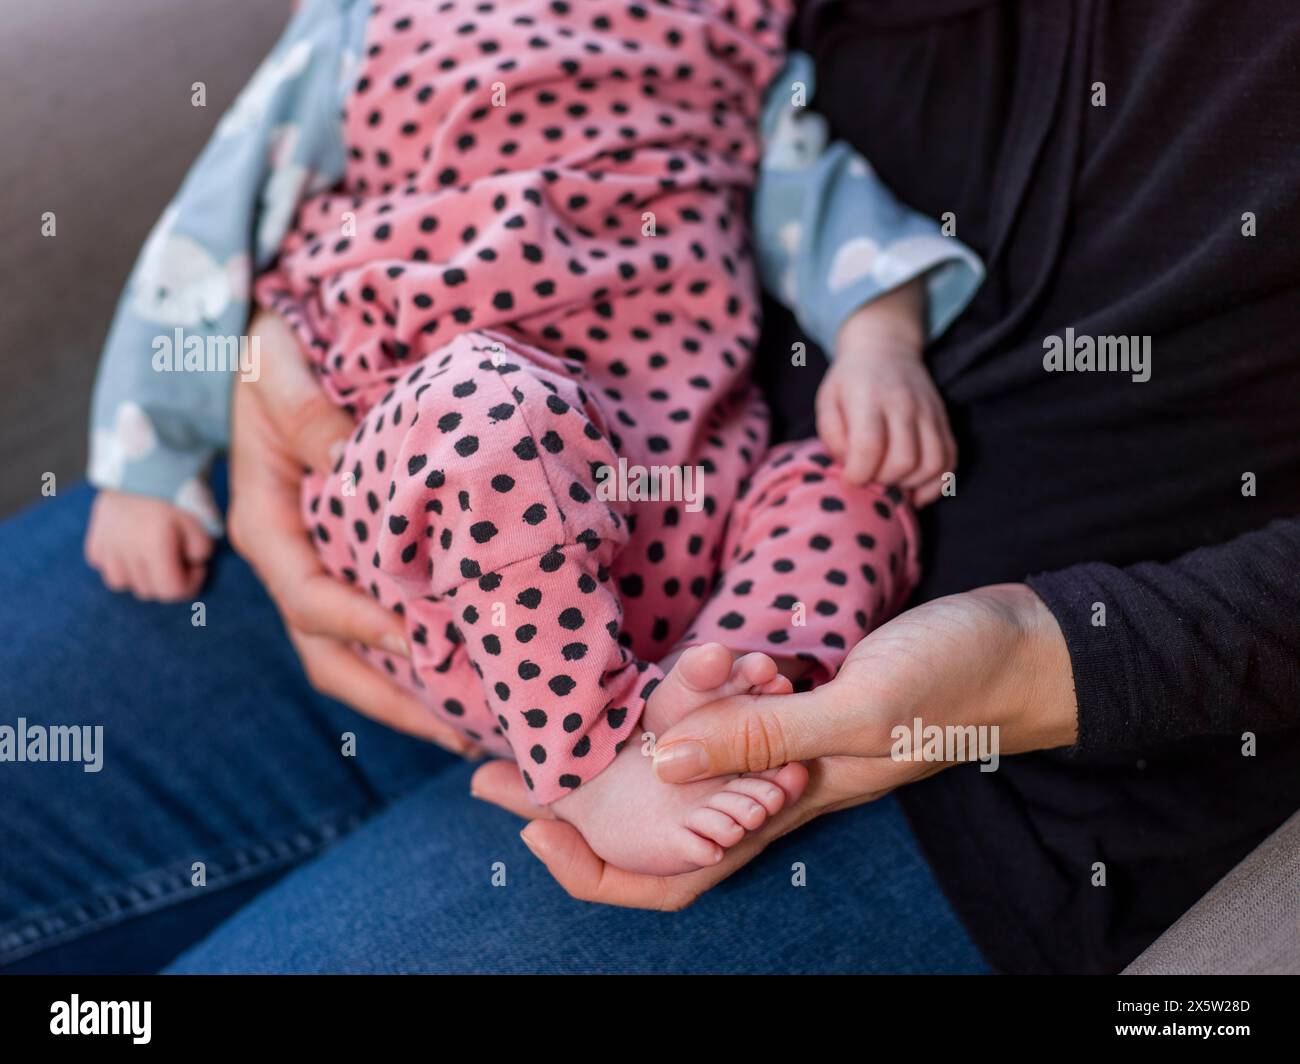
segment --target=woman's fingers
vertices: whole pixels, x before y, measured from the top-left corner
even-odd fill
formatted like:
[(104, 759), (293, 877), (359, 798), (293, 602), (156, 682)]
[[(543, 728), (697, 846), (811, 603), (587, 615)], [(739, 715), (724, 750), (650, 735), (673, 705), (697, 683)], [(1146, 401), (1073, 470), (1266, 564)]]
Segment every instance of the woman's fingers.
[(356, 642), (406, 658), (411, 657), (402, 620), (368, 595), (318, 569), (286, 589), (281, 607), (290, 626), (305, 635), (328, 636), (343, 642)]
[(292, 463), (277, 462), (269, 449), (257, 461), (256, 434), (261, 432), (273, 441), (273, 429), (259, 401), (240, 395), (237, 388), (236, 401), (241, 433), (236, 433), (233, 499), (229, 523), (230, 535), (236, 550), (252, 565), (278, 607), (288, 627), (306, 635), (334, 637), (409, 657), (402, 620), (363, 592), (328, 575), (304, 530), (298, 504), (300, 475)]
[(662, 781), (678, 783), (736, 772), (758, 772), (792, 762), (833, 754), (851, 753), (854, 745), (853, 724), (854, 707), (829, 704), (837, 695), (833, 684), (811, 692), (781, 696), (737, 696), (721, 699), (690, 714), (657, 740), (653, 768)]
[(352, 420), (328, 398), (303, 357), (295, 335), (282, 318), (272, 312), (263, 310), (258, 312), (250, 326), (250, 332), (257, 336), (262, 354), (260, 378), (255, 386), (262, 408), (284, 446), (303, 466), (324, 472), (334, 465), (334, 445), (356, 431)]
[[(287, 450), (307, 468), (327, 473), (333, 469), (340, 445), (356, 430), (352, 421), (320, 391), (315, 380), (309, 377), (308, 381), (316, 390), (314, 394), (303, 394), (293, 398), (285, 394), (274, 394), (264, 400), (270, 418), (282, 434)], [(301, 365), (297, 368), (305, 373), (307, 368)]]
[[(611, 905), (665, 911), (680, 910), (738, 866), (725, 858), (719, 866), (683, 876), (661, 877), (633, 873), (606, 863), (593, 852), (576, 828), (560, 820), (536, 820), (523, 829), (520, 837), (565, 890), (576, 899)], [(725, 866), (728, 870), (719, 874), (717, 870)]]
[[(402, 619), (361, 591), (336, 579), (322, 569), (317, 555), (299, 528), (286, 533), (268, 521), (267, 537), (262, 554), (253, 563), (291, 631), (307, 638), (330, 638), (347, 654), (345, 644), (355, 642), (405, 658), (411, 657)], [(345, 699), (351, 704), (368, 712), (368, 706)]]
[(520, 775), (518, 766), (514, 762), (497, 759), (482, 765), (473, 775), (470, 788), (472, 796), (493, 803), (525, 819), (553, 819), (549, 807), (538, 805), (532, 801)]
[(327, 575), (305, 531), (299, 508), (302, 465), (328, 470), (331, 445), (353, 431), (348, 417), (331, 404), (308, 369), (289, 328), (276, 315), (259, 312), (251, 328), (257, 333), (264, 354), (260, 379), (236, 386), (232, 415), (230, 539), (235, 548), (253, 567), (280, 611), (308, 678), (317, 690), (392, 728), (430, 740), (462, 755), (477, 752), (473, 743), (434, 715), (411, 694), (363, 661), (347, 644), (356, 642), (408, 657), (403, 621), (363, 593)]
[(262, 512), (265, 528), (249, 559), (278, 606), (287, 626), (306, 636), (330, 636), (345, 643), (356, 642), (404, 657), (411, 656), (402, 619), (365, 593), (333, 577), (322, 568), (318, 555), (301, 529), (296, 505), (283, 507), (283, 512), (270, 499)]
[(380, 673), (341, 643), (331, 639), (306, 635), (291, 630), (289, 634), (301, 660), (309, 681), (316, 690), (360, 710), (371, 718), (402, 732), (432, 741), (455, 753), (466, 754), (474, 749), (472, 742), (436, 717), (413, 696)]
[(771, 842), (819, 815), (829, 807), (825, 798), (810, 788), (802, 800), (784, 810), (727, 851), (720, 864), (672, 877), (659, 877), (630, 872), (605, 862), (593, 852), (576, 828), (560, 820), (535, 820), (525, 827), (520, 837), (566, 891), (575, 898), (610, 905), (677, 912), (758, 855)]

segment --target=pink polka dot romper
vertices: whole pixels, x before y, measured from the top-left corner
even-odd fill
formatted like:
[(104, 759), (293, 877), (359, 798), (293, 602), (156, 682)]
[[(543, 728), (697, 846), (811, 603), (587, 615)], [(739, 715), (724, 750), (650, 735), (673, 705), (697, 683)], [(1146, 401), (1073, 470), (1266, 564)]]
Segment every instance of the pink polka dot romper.
[(505, 2), (389, 0), (374, 12), (343, 127), (349, 162), (342, 188), (308, 199), (257, 295), (291, 319), (331, 396), (359, 419), (336, 469), (304, 481), (304, 512), (326, 566), (404, 616), (413, 658), (374, 655), (378, 664), (489, 751), (515, 757), (535, 800), (548, 804), (599, 773), (635, 731), (646, 699), (663, 674), (656, 663), (678, 646), (706, 641), (808, 660), (815, 683), (831, 677), (850, 646), (904, 600), (916, 577), (915, 524), (896, 491), (848, 486), (815, 440), (769, 449), (766, 410), (749, 377), (758, 323), (757, 284), (745, 221), (759, 148), (756, 124), (763, 90), (778, 68), (790, 5), (782, 0), (511, 0)]

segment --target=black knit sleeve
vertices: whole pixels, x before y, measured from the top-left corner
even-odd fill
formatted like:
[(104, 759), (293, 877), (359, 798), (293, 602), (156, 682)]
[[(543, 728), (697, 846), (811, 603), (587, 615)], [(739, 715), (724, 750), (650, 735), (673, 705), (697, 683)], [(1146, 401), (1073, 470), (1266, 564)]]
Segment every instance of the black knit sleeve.
[(1300, 726), (1300, 519), (1280, 520), (1221, 545), (1194, 550), (1167, 564), (1143, 563), (1125, 567), (1088, 563), (1030, 577), (1027, 581), (1055, 616), (1067, 640), (1078, 701), (1078, 752), (1134, 750), (1189, 736), (1267, 731)]

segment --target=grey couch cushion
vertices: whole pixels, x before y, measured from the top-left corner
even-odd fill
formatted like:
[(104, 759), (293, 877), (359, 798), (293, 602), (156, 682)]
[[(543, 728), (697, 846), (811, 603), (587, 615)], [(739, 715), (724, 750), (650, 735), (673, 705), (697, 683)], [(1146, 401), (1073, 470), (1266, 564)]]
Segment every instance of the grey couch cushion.
[[(6, 470), (0, 481), (0, 516), (39, 498), (41, 473), (54, 471), (65, 484), (84, 468), (87, 408), (94, 367), (117, 297), (142, 241), (220, 115), (274, 40), (288, 15), (289, 0), (41, 0), (7, 4), (0, 18), (0, 70), (5, 71), (0, 103), (0, 264), (0, 447)], [(1129, 972), (1300, 972), (1300, 814), (1276, 833), (1132, 965)], [(58, 237), (41, 237), (41, 214), (57, 213)], [(207, 109), (191, 107), (191, 84), (206, 83)]]
[[(0, 279), (0, 449), (6, 469), (0, 480), (0, 516), (39, 498), (42, 472), (55, 472), (63, 485), (79, 478), (84, 470), (88, 403), (95, 365), (119, 293), (142, 242), (219, 117), (271, 45), (288, 17), (289, 0), (43, 0), (5, 4), (0, 19), (0, 68), (4, 73), (0, 110)], [(191, 106), (191, 85), (198, 80), (207, 85), (207, 108)], [(57, 237), (41, 236), (42, 213), (56, 212)]]
[(1300, 813), (1295, 814), (1254, 851), (1126, 969), (1126, 974), (1300, 974)]

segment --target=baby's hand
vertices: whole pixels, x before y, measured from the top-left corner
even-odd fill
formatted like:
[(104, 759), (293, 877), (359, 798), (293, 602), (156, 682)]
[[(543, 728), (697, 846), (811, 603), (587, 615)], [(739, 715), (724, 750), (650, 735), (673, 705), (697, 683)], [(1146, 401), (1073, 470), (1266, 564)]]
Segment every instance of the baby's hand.
[(846, 479), (855, 485), (875, 481), (908, 489), (916, 506), (925, 506), (939, 496), (943, 474), (955, 469), (957, 453), (944, 406), (924, 364), (919, 281), (915, 290), (909, 285), (864, 306), (843, 325), (837, 338), (835, 358), (817, 393), (816, 406), (818, 435), (832, 455), (844, 465)]
[(87, 563), (100, 573), (110, 591), (129, 591), (142, 600), (175, 601), (192, 597), (202, 584), (213, 545), (211, 538), (194, 516), (161, 499), (107, 490), (99, 491), (93, 505), (84, 547)]

